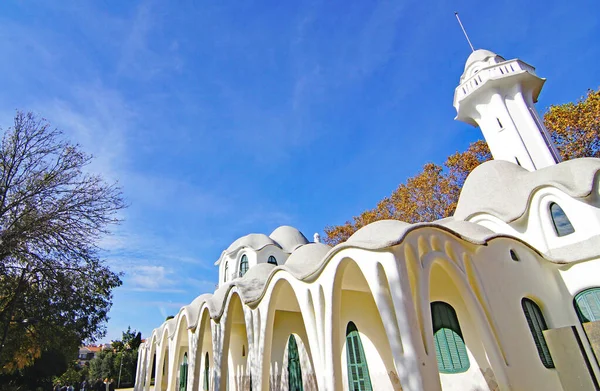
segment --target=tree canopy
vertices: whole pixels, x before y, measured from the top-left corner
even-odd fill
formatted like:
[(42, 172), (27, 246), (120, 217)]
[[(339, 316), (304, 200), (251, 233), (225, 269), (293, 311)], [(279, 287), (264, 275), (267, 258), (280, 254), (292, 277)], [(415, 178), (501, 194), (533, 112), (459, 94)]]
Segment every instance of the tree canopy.
[[(401, 183), (390, 195), (379, 202), (375, 208), (367, 210), (340, 225), (326, 227), (324, 240), (327, 244), (334, 245), (345, 241), (356, 231), (366, 225), (379, 220), (394, 219), (412, 223), (432, 221), (450, 216), (454, 213), (463, 184), (469, 173), (480, 164), (493, 158), (485, 141), (479, 140), (470, 144), (466, 151), (456, 153), (448, 157), (442, 166), (428, 162), (419, 173), (407, 179), (405, 183)], [(551, 106), (544, 116), (544, 122), (558, 148), (564, 161), (580, 157), (600, 157), (600, 89), (596, 91), (589, 90), (587, 95), (577, 102)]]
[(99, 239), (110, 233), (107, 227), (119, 222), (118, 212), (125, 207), (119, 186), (106, 182), (101, 176), (89, 173), (88, 166), (92, 158), (79, 147), (64, 140), (61, 132), (50, 127), (48, 122), (30, 113), (17, 112), (12, 126), (5, 131), (0, 147), (0, 339), (0, 373), (8, 374), (22, 370), (40, 357), (44, 351), (55, 350), (74, 353), (83, 340), (93, 341), (104, 334), (108, 311), (112, 303), (112, 289), (122, 284), (119, 275), (111, 271), (100, 258)]
[(94, 359), (90, 362), (90, 368), (89, 372), (90, 380), (97, 379), (104, 379), (108, 378), (112, 379), (120, 385), (134, 385), (137, 365), (138, 349), (142, 341), (141, 337), (141, 333), (128, 327), (126, 331), (122, 333), (122, 339), (112, 341), (112, 349), (104, 350), (98, 353)]

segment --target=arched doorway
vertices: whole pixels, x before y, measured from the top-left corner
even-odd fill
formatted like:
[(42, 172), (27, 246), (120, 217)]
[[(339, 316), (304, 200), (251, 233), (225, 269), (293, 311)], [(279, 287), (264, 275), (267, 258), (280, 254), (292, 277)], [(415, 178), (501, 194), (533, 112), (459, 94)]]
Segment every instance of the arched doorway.
[(263, 386), (268, 380), (269, 389), (275, 391), (301, 390), (306, 391), (316, 390), (317, 386), (312, 359), (304, 318), (294, 291), (289, 282), (284, 279), (279, 279), (274, 285), (270, 298), (265, 336), (265, 353), (263, 359), (263, 374), (269, 378), (263, 380)]
[(460, 387), (485, 391), (490, 389), (488, 381), (496, 383), (495, 377), (492, 369), (474, 318), (477, 314), (476, 309), (469, 306), (463, 297), (454, 279), (457, 273), (451, 273), (445, 268), (452, 268), (452, 264), (446, 264), (441, 261), (437, 261), (431, 265), (429, 276), (429, 294), (433, 335), (433, 347), (436, 357), (442, 390), (454, 390)]
[[(347, 258), (342, 261), (338, 267), (335, 280), (333, 296), (334, 332), (336, 356), (336, 366), (341, 369), (341, 379), (344, 383), (346, 389), (388, 391), (393, 391), (400, 388), (399, 381), (386, 331), (372, 292), (359, 266), (354, 260)], [(368, 367), (368, 374), (364, 372)]]
[(220, 382), (222, 390), (233, 391), (245, 391), (249, 389), (250, 385), (250, 375), (247, 369), (248, 350), (249, 348), (243, 305), (238, 295), (235, 293), (231, 295), (228, 307), (225, 323), (223, 345), (223, 351)]

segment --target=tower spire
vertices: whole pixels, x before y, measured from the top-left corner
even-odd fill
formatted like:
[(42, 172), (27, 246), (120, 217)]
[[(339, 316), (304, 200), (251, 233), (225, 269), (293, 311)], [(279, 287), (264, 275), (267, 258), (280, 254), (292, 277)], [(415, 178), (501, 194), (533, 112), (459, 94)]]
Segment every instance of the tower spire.
[(455, 10), (455, 16), (462, 30), (469, 45), (473, 53), (475, 50), (472, 44), (464, 27), (457, 12)]

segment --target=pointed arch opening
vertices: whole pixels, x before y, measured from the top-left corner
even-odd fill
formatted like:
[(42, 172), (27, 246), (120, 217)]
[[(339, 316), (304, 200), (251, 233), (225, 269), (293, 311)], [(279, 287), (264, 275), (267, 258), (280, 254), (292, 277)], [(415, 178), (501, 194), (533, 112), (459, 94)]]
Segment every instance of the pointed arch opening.
[(435, 354), (442, 391), (455, 389), (456, 385), (468, 380), (473, 389), (486, 390), (491, 390), (489, 379), (496, 383), (496, 376), (489, 360), (490, 352), (487, 351), (483, 341), (482, 328), (487, 326), (482, 314), (475, 307), (476, 303), (468, 297), (462, 296), (469, 294), (470, 290), (468, 282), (462, 273), (458, 271), (454, 263), (445, 259), (437, 258), (431, 264), (429, 271), (429, 303), (424, 304), (428, 306), (426, 310), (430, 311), (431, 331), (431, 347)]
[(555, 202), (551, 202), (549, 205), (549, 209), (551, 218), (556, 235), (560, 237), (569, 235), (575, 232), (574, 228), (571, 223), (569, 219), (563, 209)]
[(432, 319), (436, 357), (439, 373), (459, 373), (467, 371), (470, 366), (468, 355), (456, 313), (453, 307), (445, 302), (438, 301), (431, 304)]
[(349, 389), (356, 391), (372, 391), (372, 386), (367, 362), (360, 336), (355, 324), (353, 322), (349, 322), (346, 329), (346, 346), (347, 368)]
[[(393, 390), (401, 386), (399, 376), (395, 365), (387, 332), (373, 293), (358, 263), (350, 258), (345, 258), (339, 264), (334, 281), (333, 300), (333, 327), (335, 331), (334, 336), (334, 365), (340, 377), (349, 389), (356, 385), (367, 387), (356, 389)], [(360, 370), (352, 360), (356, 359), (357, 340), (359, 341), (364, 355), (360, 357), (368, 367), (370, 384), (366, 383), (366, 378), (359, 378), (358, 383), (354, 381), (356, 377), (349, 371)]]
[[(208, 377), (206, 377), (205, 368), (205, 364), (212, 364), (212, 353), (213, 349), (212, 340), (212, 327), (209, 310), (206, 306), (201, 309), (198, 321), (198, 326), (196, 327), (197, 341), (196, 351), (194, 355), (194, 369), (193, 382), (191, 382), (191, 390), (205, 390), (204, 387), (205, 382), (210, 385), (210, 370), (208, 373)], [(206, 355), (210, 355), (208, 361), (206, 359)]]
[(300, 359), (297, 346), (296, 339), (294, 335), (290, 335), (287, 348), (288, 350), (288, 370), (287, 368), (288, 376), (288, 383), (290, 391), (303, 391), (302, 373)]
[(307, 332), (305, 319), (299, 304), (296, 293), (290, 283), (284, 279), (279, 279), (274, 283), (272, 292), (269, 296), (270, 300), (265, 331), (265, 342), (263, 360), (263, 382), (268, 381), (269, 389), (276, 390), (294, 390), (299, 391), (317, 389), (317, 384), (311, 351), (311, 346)]
[(239, 296), (237, 293), (232, 293), (229, 299), (224, 327), (223, 346), (221, 361), (220, 389), (229, 390), (245, 390), (249, 388), (250, 376), (247, 364), (249, 355), (241, 353), (245, 346), (249, 346), (248, 337), (244, 312), (243, 305)]
[(548, 347), (544, 336), (543, 331), (548, 329), (545, 319), (541, 310), (537, 304), (532, 300), (524, 297), (521, 302), (523, 311), (533, 338), (540, 359), (546, 368), (554, 368), (554, 364)]
[[(187, 371), (188, 367), (189, 342), (188, 329), (188, 317), (186, 311), (180, 313), (178, 320), (175, 336), (174, 353), (174, 367), (168, 376), (174, 376), (174, 384), (176, 384), (179, 391), (185, 391), (187, 387), (187, 379), (188, 375)], [(168, 370), (171, 371), (170, 367)]]
[(207, 352), (206, 351), (204, 361), (203, 382), (203, 388), (201, 388), (205, 391), (208, 391), (210, 382), (209, 380), (210, 376), (210, 366), (209, 353)]
[(180, 363), (179, 374), (179, 391), (186, 391), (187, 387), (188, 371), (188, 357), (187, 352), (185, 352), (183, 358), (181, 365)]

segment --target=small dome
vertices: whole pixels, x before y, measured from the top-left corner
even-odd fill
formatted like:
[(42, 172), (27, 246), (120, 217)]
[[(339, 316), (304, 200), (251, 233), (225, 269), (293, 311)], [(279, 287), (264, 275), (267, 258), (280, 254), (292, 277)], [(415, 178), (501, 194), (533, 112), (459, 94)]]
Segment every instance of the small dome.
[(328, 245), (321, 243), (310, 243), (300, 247), (291, 254), (285, 263), (285, 267), (297, 274), (303, 274), (315, 270), (316, 267), (323, 259), (331, 249)]
[(478, 49), (471, 53), (467, 59), (464, 69), (466, 71), (469, 66), (477, 62), (485, 61), (491, 58), (498, 56), (497, 54), (491, 51), (483, 49)]
[(269, 245), (277, 245), (272, 239), (267, 236), (263, 234), (249, 234), (238, 239), (231, 244), (226, 251), (227, 254), (234, 252), (243, 247), (247, 247), (251, 248), (256, 251), (257, 251)]
[(463, 74), (461, 77), (461, 82), (467, 78), (472, 76), (476, 73), (482, 68), (488, 66), (500, 63), (505, 61), (504, 58), (491, 51), (483, 49), (478, 49), (471, 53), (467, 59), (465, 65)]
[(391, 220), (380, 220), (369, 224), (361, 228), (348, 238), (347, 243), (375, 243), (387, 240), (393, 240), (403, 236), (405, 231), (411, 227), (411, 224), (397, 220)]
[(308, 239), (297, 229), (293, 227), (289, 226), (280, 226), (273, 231), (269, 236), (269, 238), (275, 241), (284, 251), (288, 253), (292, 253), (298, 247), (309, 243)]

